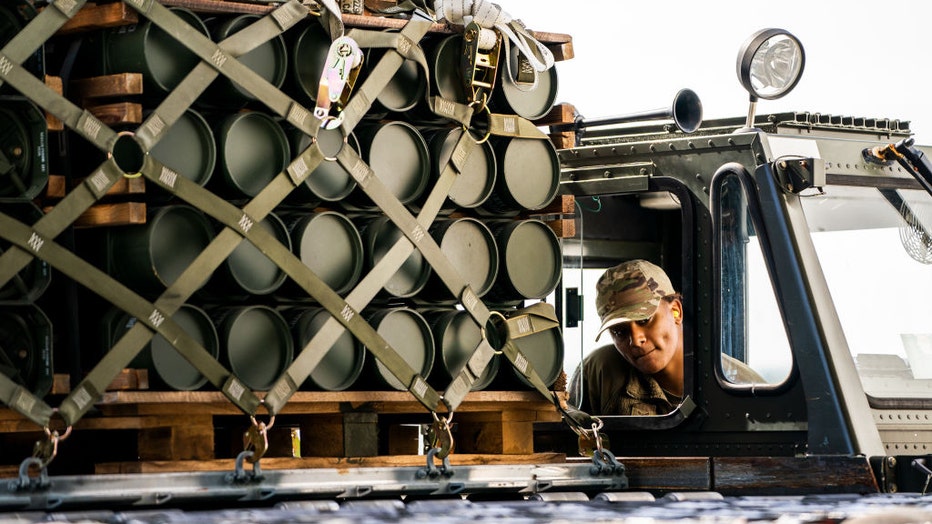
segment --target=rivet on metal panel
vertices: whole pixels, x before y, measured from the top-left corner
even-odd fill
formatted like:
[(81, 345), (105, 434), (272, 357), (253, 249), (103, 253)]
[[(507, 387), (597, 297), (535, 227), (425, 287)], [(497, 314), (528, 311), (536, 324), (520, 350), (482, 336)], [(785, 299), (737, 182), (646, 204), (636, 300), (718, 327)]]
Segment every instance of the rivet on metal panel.
[(611, 178), (612, 176), (612, 172), (607, 170), (603, 172), (603, 178)]

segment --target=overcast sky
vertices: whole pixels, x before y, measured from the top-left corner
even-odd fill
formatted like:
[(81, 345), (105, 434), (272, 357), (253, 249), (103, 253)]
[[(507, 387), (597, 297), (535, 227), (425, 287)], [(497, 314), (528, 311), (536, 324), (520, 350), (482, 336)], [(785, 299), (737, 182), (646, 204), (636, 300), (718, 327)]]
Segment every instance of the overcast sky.
[(781, 27), (795, 34), (803, 43), (806, 53), (805, 73), (797, 88), (782, 100), (760, 102), (758, 112), (802, 111), (908, 120), (920, 144), (932, 144), (932, 2), (912, 0), (887, 3), (858, 0), (782, 0), (778, 2), (750, 2), (734, 0), (690, 1), (660, 1), (582, 0), (575, 2), (549, 0), (496, 0), (504, 10), (533, 29), (572, 35), (576, 58), (558, 64), (559, 82), (558, 101), (573, 103), (585, 117), (608, 116), (669, 106), (676, 91), (685, 86), (695, 90), (702, 100), (706, 119), (746, 115), (747, 95), (738, 82), (735, 63), (739, 47), (749, 35), (764, 27)]

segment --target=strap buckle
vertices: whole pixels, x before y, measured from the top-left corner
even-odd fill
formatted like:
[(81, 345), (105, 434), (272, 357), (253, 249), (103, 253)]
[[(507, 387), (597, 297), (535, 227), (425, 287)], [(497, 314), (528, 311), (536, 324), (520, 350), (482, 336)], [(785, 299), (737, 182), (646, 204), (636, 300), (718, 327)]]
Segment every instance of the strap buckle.
[(71, 433), (73, 427), (69, 426), (61, 436), (57, 430), (51, 430), (47, 427), (44, 428), (47, 439), (37, 441), (34, 446), (33, 458), (38, 459), (40, 469), (45, 469), (57, 455), (59, 443), (67, 438)]
[(470, 105), (478, 105), (478, 110), (483, 109), (494, 88), (496, 75), (499, 63), (502, 39), (501, 34), (497, 31), (483, 28), (474, 21), (466, 26), (464, 32), (464, 51), (462, 64), (465, 86)]
[(314, 116), (324, 121), (323, 128), (328, 129), (334, 129), (342, 123), (341, 113), (348, 101), (360, 71), (364, 58), (361, 48), (355, 40), (344, 35), (334, 39), (329, 49), (325, 65), (320, 78), (316, 106), (314, 110)]

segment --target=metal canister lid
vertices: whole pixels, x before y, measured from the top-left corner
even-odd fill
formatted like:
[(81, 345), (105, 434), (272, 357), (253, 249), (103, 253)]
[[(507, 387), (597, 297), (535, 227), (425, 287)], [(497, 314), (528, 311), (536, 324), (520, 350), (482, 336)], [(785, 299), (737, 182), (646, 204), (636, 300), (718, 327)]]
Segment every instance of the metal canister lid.
[(508, 47), (508, 61), (502, 60), (499, 67), (499, 81), (492, 97), (491, 104), (496, 111), (504, 113), (513, 113), (530, 120), (534, 120), (542, 117), (550, 111), (556, 98), (558, 84), (556, 67), (552, 67), (543, 72), (535, 72), (527, 61), (513, 45)]
[[(282, 269), (258, 248), (248, 240), (244, 240), (235, 249), (226, 260), (224, 264), (234, 284), (246, 293), (257, 295), (266, 295), (274, 292), (281, 286), (287, 276)], [(271, 213), (256, 225), (272, 235), (281, 243), (290, 249), (291, 243), (287, 228), (280, 218), (275, 213)]]
[[(342, 391), (352, 386), (356, 381), (362, 372), (366, 354), (365, 349), (352, 335), (349, 331), (343, 329), (342, 333), (324, 355), (308, 378), (311, 385), (316, 388), (328, 391)], [(323, 327), (331, 316), (324, 308), (308, 308), (302, 310), (298, 310), (292, 322), (292, 330), (296, 347), (301, 351)], [(308, 351), (317, 351), (322, 348), (311, 347)]]
[(217, 134), (217, 144), (221, 177), (227, 188), (238, 196), (254, 197), (274, 179), (286, 166), (290, 159), (290, 149), (287, 138), (280, 124), (265, 113), (252, 111), (232, 114), (223, 119)]
[(171, 285), (201, 253), (213, 239), (213, 230), (207, 218), (197, 209), (183, 204), (150, 209), (146, 225), (137, 225), (108, 229), (108, 264), (110, 273), (122, 282), (132, 288), (158, 292)]
[[(149, 20), (145, 20), (139, 24), (115, 29), (106, 34), (106, 42), (105, 69), (108, 74), (133, 72), (142, 74), (147, 94), (166, 94), (173, 90), (198, 63), (201, 59), (177, 39)], [(207, 27), (197, 14), (185, 8), (172, 7), (168, 9), (180, 19), (205, 36), (209, 36)]]
[(551, 203), (559, 191), (560, 171), (559, 160), (555, 149), (550, 141), (524, 138), (506, 138), (494, 141), (495, 156), (498, 167), (496, 185), (493, 194), (484, 207), (488, 210), (497, 213), (517, 212), (541, 209)]
[(20, 305), (0, 308), (0, 372), (26, 388), (37, 396), (44, 397), (50, 390), (53, 382), (52, 343), (52, 325), (45, 313), (38, 307), (33, 305)]
[[(9, 302), (32, 302), (39, 298), (49, 286), (51, 279), (51, 270), (47, 261), (35, 257), (9, 281), (0, 287), (0, 303)], [(0, 201), (0, 211), (28, 225), (32, 225), (44, 216), (42, 212), (34, 203), (27, 201)], [(10, 247), (9, 242), (0, 240), (0, 255)]]
[[(526, 336), (514, 339), (514, 343), (531, 364), (541, 379), (547, 387), (552, 386), (563, 370), (564, 349), (562, 335), (558, 327)], [(523, 383), (529, 387), (534, 387), (515, 366), (510, 366), (515, 376)]]
[(150, 151), (151, 155), (167, 167), (184, 177), (202, 186), (206, 185), (214, 170), (216, 162), (217, 150), (214, 135), (208, 123), (198, 111), (187, 109), (161, 137), (159, 141)]
[(429, 62), (432, 74), (431, 79), (432, 93), (444, 99), (464, 104), (468, 101), (463, 75), (462, 66), (463, 44), (464, 40), (462, 35), (452, 35), (439, 40), (433, 47), (430, 53)]
[(293, 358), (293, 341), (287, 323), (280, 313), (266, 306), (255, 305), (220, 310), (221, 316), (218, 322), (222, 353), (232, 372), (250, 389), (261, 391), (268, 390), (290, 364)]
[[(436, 354), (434, 365), (430, 374), (430, 383), (437, 388), (446, 388), (466, 364), (482, 339), (482, 333), (480, 328), (469, 314), (462, 310), (425, 311), (424, 315), (430, 324), (434, 338)], [(500, 356), (495, 354), (471, 388), (474, 391), (482, 390), (489, 386), (496, 376), (500, 366)]]
[[(395, 73), (376, 97), (376, 103), (387, 111), (402, 112), (413, 109), (424, 95), (427, 84), (425, 73), (417, 62), (411, 59), (405, 59)], [(367, 55), (364, 61), (364, 66), (369, 72), (376, 66), (385, 54), (386, 50), (381, 48), (372, 48), (367, 51)]]
[[(404, 234), (385, 216), (360, 219), (360, 231), (362, 236), (367, 268), (373, 269)], [(424, 288), (431, 274), (430, 266), (419, 250), (415, 249), (408, 257), (399, 269), (382, 288), (390, 295), (401, 298), (412, 297)]]
[[(499, 257), (495, 239), (488, 227), (478, 220), (471, 218), (463, 218), (452, 220), (439, 220), (430, 229), (430, 233), (438, 243), (441, 251), (476, 295), (480, 297), (486, 294), (494, 284), (498, 271)], [(460, 298), (451, 296), (449, 290), (438, 277), (431, 280), (430, 296), (435, 297)]]
[[(173, 390), (197, 390), (206, 384), (207, 379), (174, 348), (171, 343), (158, 333), (150, 343), (152, 368), (164, 384)], [(219, 357), (219, 338), (215, 327), (210, 317), (201, 308), (188, 304), (184, 304), (175, 313), (172, 318), (189, 336), (215, 358)]]
[[(429, 325), (422, 315), (412, 309), (403, 307), (388, 309), (378, 310), (370, 316), (369, 321), (383, 338), (415, 372), (426, 378), (431, 370), (435, 354), (435, 349), (432, 335)], [(374, 358), (367, 361), (373, 363), (371, 368), (377, 380), (394, 389), (403, 391), (407, 389), (407, 385), (400, 382), (381, 362)]]
[[(315, 200), (332, 202), (341, 200), (351, 193), (356, 187), (356, 181), (348, 171), (334, 159), (344, 147), (349, 147), (359, 153), (359, 143), (354, 133), (345, 135), (342, 127), (338, 129), (330, 129), (320, 128), (317, 137), (317, 144), (325, 158), (310, 174), (301, 185), (292, 194), (291, 202), (304, 205), (313, 204)], [(296, 156), (302, 153), (312, 142), (312, 138), (297, 129), (292, 129), (291, 135), (291, 148)]]
[(362, 239), (355, 225), (343, 214), (332, 211), (303, 214), (292, 223), (290, 230), (293, 251), (304, 264), (325, 283), (338, 294), (342, 294), (350, 290), (358, 281), (362, 272), (364, 257)]
[[(429, 152), (424, 138), (414, 126), (402, 121), (391, 121), (377, 124), (362, 124), (356, 127), (363, 159), (392, 194), (403, 204), (411, 203), (421, 196), (427, 186), (429, 175)], [(363, 208), (374, 208), (373, 204), (359, 187), (352, 196), (351, 204)]]
[[(263, 79), (277, 88), (282, 86), (287, 73), (288, 55), (284, 39), (277, 35), (237, 58), (238, 61), (256, 73)], [(219, 99), (229, 103), (244, 102), (256, 100), (256, 96), (234, 81), (223, 75), (214, 82), (212, 93)], [(212, 30), (212, 37), (215, 42), (221, 42), (231, 36), (262, 18), (260, 15), (246, 14), (228, 19)], [(213, 100), (205, 100), (201, 97), (204, 102), (213, 105)]]
[(544, 223), (535, 219), (518, 221), (507, 221), (490, 224), (495, 234), (500, 257), (499, 274), (494, 290), (490, 293), (495, 299), (508, 301), (528, 299), (541, 299), (552, 293), (561, 278), (562, 262), (562, 253), (558, 236)]
[[(448, 198), (455, 205), (462, 208), (474, 208), (483, 204), (490, 196), (495, 186), (497, 168), (494, 151), (488, 141), (473, 149), (451, 187)], [(434, 178), (438, 178), (449, 162), (452, 156), (454, 148), (464, 132), (460, 127), (436, 132), (430, 138), (431, 171)]]
[(0, 108), (0, 129), (4, 130), (0, 138), (0, 149), (10, 167), (0, 169), (0, 198), (11, 198), (31, 200), (38, 196), (47, 184), (48, 178), (48, 160), (47, 127), (44, 113), (33, 103), (22, 100), (5, 101)]

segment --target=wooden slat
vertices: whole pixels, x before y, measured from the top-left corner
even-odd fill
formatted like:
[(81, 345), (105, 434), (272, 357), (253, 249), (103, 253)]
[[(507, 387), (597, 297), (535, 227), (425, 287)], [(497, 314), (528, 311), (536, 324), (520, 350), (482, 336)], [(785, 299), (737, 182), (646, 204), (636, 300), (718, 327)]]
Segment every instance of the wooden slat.
[(549, 112), (541, 118), (534, 121), (534, 124), (538, 126), (546, 126), (562, 124), (571, 124), (575, 122), (577, 111), (574, 105), (567, 103), (560, 103), (553, 106)]
[[(262, 469), (274, 470), (283, 469), (333, 468), (344, 470), (359, 467), (423, 467), (426, 457), (418, 455), (406, 455), (404, 456), (284, 458), (266, 457), (261, 462)], [(188, 472), (195, 471), (232, 471), (234, 459), (218, 459), (203, 461), (167, 461), (125, 462), (97, 464), (95, 472), (99, 474)], [(451, 464), (455, 466), (507, 464), (562, 464), (566, 462), (566, 455), (559, 453), (540, 453), (529, 455), (508, 455), (458, 454), (454, 453), (450, 457)]]
[(131, 369), (127, 368), (122, 370), (107, 387), (107, 391), (145, 390), (149, 388), (148, 369)]
[(70, 382), (70, 375), (58, 373), (53, 375), (53, 384), (49, 394), (58, 395), (71, 393)]
[(549, 205), (542, 209), (533, 211), (534, 215), (575, 215), (575, 197), (572, 195), (558, 195)]
[[(51, 89), (59, 95), (63, 95), (63, 84), (62, 77), (46, 75), (45, 78), (45, 84)], [(46, 122), (48, 131), (63, 131), (65, 126), (62, 121), (50, 113), (46, 112)]]
[(693, 491), (698, 490), (707, 491), (713, 489), (711, 460), (706, 457), (681, 457), (659, 458), (617, 457), (620, 462), (625, 465), (625, 472), (629, 482), (629, 489), (636, 490), (648, 490), (671, 491), (686, 490)]
[(569, 149), (575, 147), (576, 137), (575, 132), (569, 131), (564, 132), (550, 133), (548, 135), (552, 143), (556, 149)]
[(571, 238), (576, 236), (576, 220), (573, 218), (564, 218), (562, 219), (546, 221), (545, 222), (557, 236), (559, 238)]
[(137, 12), (123, 2), (113, 2), (100, 5), (88, 3), (70, 20), (59, 29), (58, 34), (64, 35), (111, 27), (115, 27), (137, 23), (139, 19)]
[(66, 177), (59, 175), (49, 175), (45, 193), (45, 199), (59, 199), (64, 198), (67, 193), (67, 186)]
[(138, 95), (143, 93), (143, 76), (139, 73), (120, 73), (75, 80), (70, 83), (70, 95), (78, 99), (88, 99), (109, 97)]
[[(242, 414), (221, 393), (210, 391), (170, 391), (166, 392), (150, 391), (142, 392), (121, 391), (105, 393), (97, 406), (104, 414), (175, 414), (182, 408), (185, 413)], [(332, 392), (302, 392), (294, 394), (282, 410), (282, 414), (340, 413), (350, 410), (364, 409), (380, 413), (426, 413), (425, 408), (406, 391), (354, 391)], [(505, 408), (538, 411), (555, 411), (553, 404), (535, 391), (478, 391), (469, 393), (457, 412), (490, 412), (501, 411)], [(442, 406), (438, 406), (438, 411), (443, 412)]]
[(78, 228), (88, 228), (92, 227), (125, 225), (142, 224), (146, 223), (146, 207), (145, 203), (137, 202), (127, 202), (123, 203), (101, 204), (93, 206), (79, 216), (73, 225)]
[(142, 121), (142, 105), (138, 103), (126, 102), (119, 102), (115, 103), (87, 106), (84, 108), (108, 126), (126, 124), (140, 124)]
[(879, 490), (866, 457), (825, 456), (791, 457), (717, 457), (713, 459), (714, 489), (724, 494), (741, 494), (745, 495), (772, 494), (845, 493), (865, 493)]
[[(572, 41), (566, 41), (568, 42), (552, 43), (545, 44), (553, 55), (555, 61), (563, 61), (572, 59), (575, 55)], [(565, 35), (547, 34), (556, 37), (564, 36)], [(546, 42), (548, 40), (542, 40)]]

